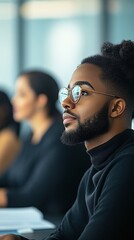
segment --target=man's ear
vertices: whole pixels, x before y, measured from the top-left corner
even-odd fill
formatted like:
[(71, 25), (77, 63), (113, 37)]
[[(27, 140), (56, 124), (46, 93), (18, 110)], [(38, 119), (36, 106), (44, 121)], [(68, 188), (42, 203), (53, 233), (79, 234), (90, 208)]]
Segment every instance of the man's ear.
[(40, 94), (38, 97), (38, 106), (39, 108), (43, 108), (47, 105), (48, 101), (48, 99), (46, 95), (44, 94)]
[(119, 116), (125, 111), (126, 107), (126, 103), (124, 99), (120, 98), (115, 98), (111, 101), (110, 110), (109, 108), (110, 112), (110, 115), (109, 113), (110, 117), (112, 117), (113, 118)]

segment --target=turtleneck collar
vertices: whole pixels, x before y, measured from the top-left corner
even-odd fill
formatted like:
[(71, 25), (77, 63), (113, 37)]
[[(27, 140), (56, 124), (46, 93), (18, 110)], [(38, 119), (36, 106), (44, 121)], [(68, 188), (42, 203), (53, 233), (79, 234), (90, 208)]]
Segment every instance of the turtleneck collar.
[(111, 139), (105, 143), (94, 148), (86, 152), (90, 155), (91, 161), (91, 162), (96, 169), (100, 170), (105, 167), (108, 163), (109, 162), (111, 161), (111, 157), (116, 154), (117, 150), (118, 150), (123, 147), (123, 145), (130, 142), (130, 139), (132, 142), (132, 138), (134, 141), (134, 130), (130, 129), (128, 129), (115, 136)]

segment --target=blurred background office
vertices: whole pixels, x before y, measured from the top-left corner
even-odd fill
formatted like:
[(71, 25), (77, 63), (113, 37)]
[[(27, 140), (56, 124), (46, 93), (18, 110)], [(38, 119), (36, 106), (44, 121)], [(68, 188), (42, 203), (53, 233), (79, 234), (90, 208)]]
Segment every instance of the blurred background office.
[(103, 41), (119, 42), (124, 39), (129, 39), (134, 40), (134, 32), (133, 28), (134, 16), (134, 0), (0, 0), (0, 87), (7, 90), (11, 96), (14, 91), (15, 81), (17, 74), (24, 69), (37, 67), (44, 68), (55, 75), (59, 81), (59, 85), (62, 86), (67, 85), (73, 71), (83, 58), (89, 55), (94, 54), (98, 51)]

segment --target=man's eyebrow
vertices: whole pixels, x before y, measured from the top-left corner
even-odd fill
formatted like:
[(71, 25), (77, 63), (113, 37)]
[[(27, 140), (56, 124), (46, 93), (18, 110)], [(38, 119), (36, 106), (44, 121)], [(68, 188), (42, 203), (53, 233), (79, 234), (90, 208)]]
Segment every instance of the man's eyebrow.
[[(76, 82), (75, 82), (74, 86), (79, 85), (79, 86), (83, 85), (87, 85), (88, 86), (94, 90), (96, 90), (94, 88), (89, 82), (85, 81), (78, 81)], [(68, 88), (70, 88), (70, 84), (69, 83)]]

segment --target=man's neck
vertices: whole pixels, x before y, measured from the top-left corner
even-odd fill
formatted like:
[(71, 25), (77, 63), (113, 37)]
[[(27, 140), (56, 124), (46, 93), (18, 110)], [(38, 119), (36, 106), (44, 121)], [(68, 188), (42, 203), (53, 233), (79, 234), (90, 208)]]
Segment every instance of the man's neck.
[(88, 151), (96, 147), (105, 143), (111, 139), (115, 136), (119, 134), (125, 130), (126, 129), (119, 129), (121, 130), (116, 131), (118, 130), (114, 131), (109, 131), (96, 137), (89, 140), (85, 141), (85, 146), (87, 150)]

